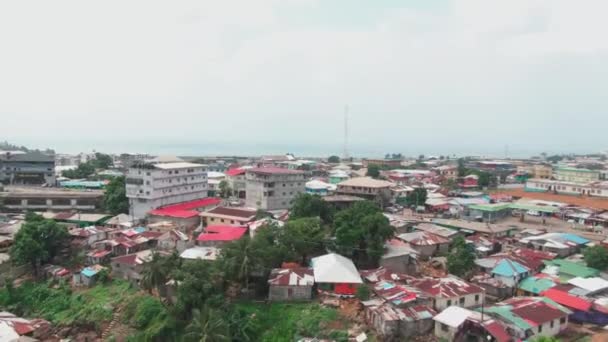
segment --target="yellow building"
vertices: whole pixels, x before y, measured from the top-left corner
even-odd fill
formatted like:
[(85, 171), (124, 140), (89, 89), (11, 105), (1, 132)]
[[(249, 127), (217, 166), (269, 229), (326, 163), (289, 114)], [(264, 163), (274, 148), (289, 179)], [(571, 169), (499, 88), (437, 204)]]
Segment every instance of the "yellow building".
[(578, 168), (568, 167), (560, 167), (555, 170), (555, 178), (560, 181), (580, 183), (588, 183), (600, 180), (600, 172), (596, 170), (591, 170)]

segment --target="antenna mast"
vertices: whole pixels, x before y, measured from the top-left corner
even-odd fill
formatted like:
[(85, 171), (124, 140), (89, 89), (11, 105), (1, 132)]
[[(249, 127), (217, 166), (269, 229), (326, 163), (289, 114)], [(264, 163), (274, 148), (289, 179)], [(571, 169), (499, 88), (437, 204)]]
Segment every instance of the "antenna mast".
[(349, 107), (350, 106), (346, 105), (344, 111), (344, 138), (343, 155), (343, 159), (347, 159), (349, 158), (348, 145), (348, 115)]

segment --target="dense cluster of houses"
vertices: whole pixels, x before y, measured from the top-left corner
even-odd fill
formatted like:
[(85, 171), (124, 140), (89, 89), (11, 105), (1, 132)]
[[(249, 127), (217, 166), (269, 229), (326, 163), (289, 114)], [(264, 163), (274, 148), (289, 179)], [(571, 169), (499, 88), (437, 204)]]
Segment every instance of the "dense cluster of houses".
[[(154, 252), (166, 254), (177, 252), (183, 259), (215, 261), (225, 244), (250, 236), (270, 222), (282, 227), (288, 217), (290, 204), (297, 195), (304, 192), (320, 196), (338, 209), (362, 200), (378, 201), (385, 210), (385, 215), (397, 233), (387, 242), (377, 269), (359, 270), (348, 257), (333, 253), (316, 256), (306, 265), (285, 265), (272, 271), (268, 280), (268, 299), (273, 301), (310, 300), (317, 297), (357, 297), (360, 287), (370, 289), (371, 296), (360, 301), (365, 321), (388, 342), (432, 334), (450, 340), (516, 341), (541, 335), (554, 336), (566, 329), (569, 321), (608, 325), (608, 282), (600, 271), (586, 266), (579, 256), (582, 250), (595, 242), (578, 234), (548, 230), (543, 220), (553, 218), (594, 229), (608, 224), (608, 212), (539, 200), (518, 200), (506, 195), (483, 192), (478, 174), (460, 175), (457, 164), (446, 159), (431, 158), (411, 164), (398, 160), (364, 160), (360, 162), (331, 163), (300, 159), (287, 155), (264, 157), (241, 165), (201, 165), (174, 158), (157, 158), (153, 163), (141, 163), (127, 170), (127, 192), (132, 206), (130, 213), (113, 216), (69, 211), (40, 213), (45, 217), (69, 225), (70, 247), (86, 251), (86, 266), (76, 271), (46, 264), (44, 271), (47, 276), (70, 278), (76, 286), (93, 286), (102, 271), (137, 284), (142, 278), (142, 271)], [(519, 164), (503, 161), (472, 160), (467, 166), (513, 182), (555, 181), (560, 182), (602, 182), (602, 173), (591, 173), (566, 167), (553, 168), (543, 163)], [(462, 279), (446, 272), (446, 260), (455, 239), (462, 237), (476, 255), (474, 268)], [(0, 223), (0, 257), (5, 254), (23, 218), (14, 215), (11, 220)], [(422, 188), (426, 190), (426, 201), (405, 211), (401, 205), (409, 195)], [(373, 164), (382, 166), (379, 178), (368, 177), (366, 168)], [(513, 224), (514, 216), (518, 222), (534, 216), (536, 223), (523, 228)], [(225, 183), (231, 188), (231, 198), (218, 198)], [(260, 208), (270, 214), (259, 217)], [(588, 196), (601, 195), (593, 190)]]

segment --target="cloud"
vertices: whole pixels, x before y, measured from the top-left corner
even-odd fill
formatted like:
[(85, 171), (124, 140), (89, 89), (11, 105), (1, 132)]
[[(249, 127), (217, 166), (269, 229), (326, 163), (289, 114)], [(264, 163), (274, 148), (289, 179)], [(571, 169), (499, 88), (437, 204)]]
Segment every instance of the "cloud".
[[(139, 139), (186, 140), (204, 144), (210, 142), (259, 143), (314, 144), (340, 149), (343, 105), (351, 104), (351, 141), (360, 151), (407, 150), (414, 154), (452, 148), (455, 152), (485, 148), (499, 152), (507, 142), (527, 151), (570, 148), (562, 140), (563, 131), (575, 136), (580, 149), (593, 149), (607, 122), (606, 81), (608, 42), (602, 35), (608, 31), (608, 23), (602, 16), (608, 8), (606, 1), (526, 0), (491, 2), (480, 0), (452, 0), (443, 8), (420, 9), (412, 6), (388, 7), (382, 11), (364, 11), (369, 2), (351, 1), (340, 14), (353, 19), (347, 24), (332, 22), (327, 2), (307, 0), (222, 1), (153, 1), (86, 3), (75, 1), (40, 2), (35, 8), (20, 2), (0, 4), (0, 42), (6, 52), (0, 55), (0, 115), (9, 137), (54, 140), (50, 126), (69, 131), (75, 138), (103, 140), (109, 130), (115, 139)], [(572, 120), (590, 124), (584, 133), (572, 132)], [(95, 125), (95, 132), (82, 132), (82, 124)], [(381, 0), (372, 6), (383, 7)]]

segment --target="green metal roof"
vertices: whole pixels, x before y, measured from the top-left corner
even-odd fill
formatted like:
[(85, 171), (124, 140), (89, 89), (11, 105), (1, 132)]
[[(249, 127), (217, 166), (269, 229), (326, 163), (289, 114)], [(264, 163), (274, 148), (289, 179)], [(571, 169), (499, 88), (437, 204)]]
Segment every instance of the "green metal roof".
[(546, 278), (541, 278), (534, 276), (530, 276), (521, 281), (519, 285), (519, 289), (530, 293), (539, 294), (548, 289), (555, 286), (556, 284), (552, 279)]
[(560, 279), (563, 273), (568, 276), (587, 278), (599, 275), (599, 270), (582, 265), (570, 261), (557, 259), (559, 260), (544, 261), (546, 265), (559, 266)]
[(489, 212), (496, 212), (508, 209), (510, 208), (510, 203), (498, 203), (494, 204), (479, 204), (469, 205), (469, 209), (470, 209)]

